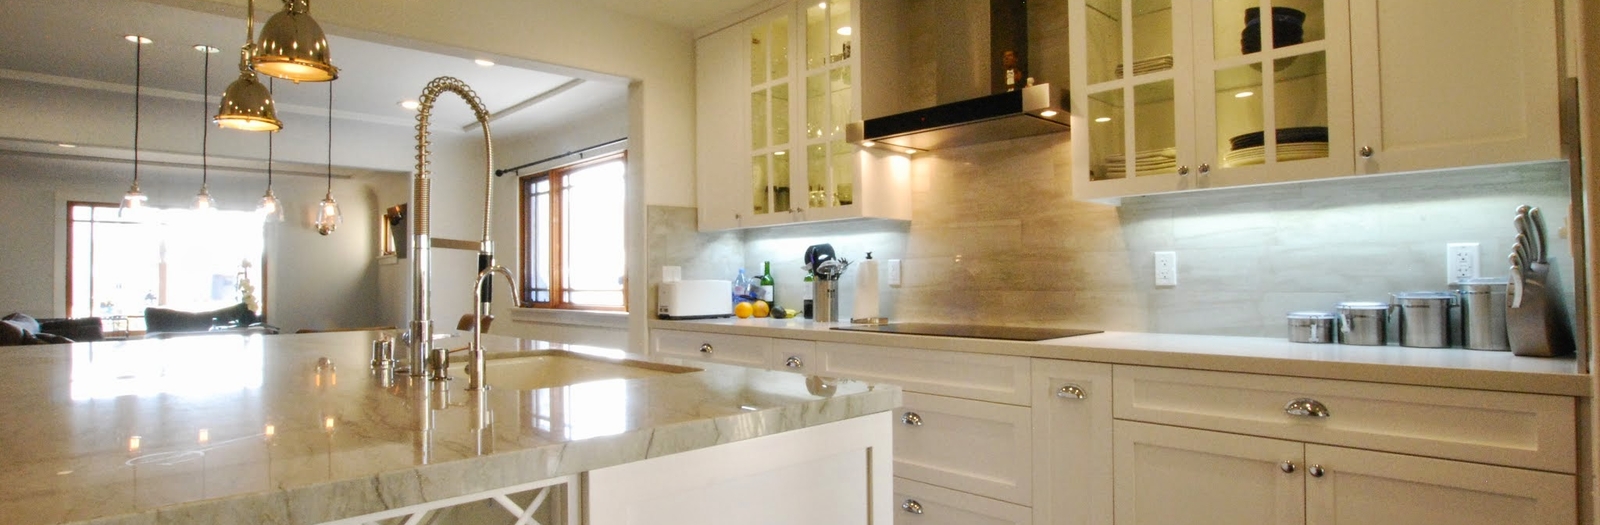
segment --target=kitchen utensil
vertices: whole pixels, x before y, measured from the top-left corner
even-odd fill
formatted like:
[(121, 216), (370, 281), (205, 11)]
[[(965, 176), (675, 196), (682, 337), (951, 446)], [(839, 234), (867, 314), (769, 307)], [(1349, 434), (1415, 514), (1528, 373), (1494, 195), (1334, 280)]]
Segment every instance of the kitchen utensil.
[(1320, 343), (1324, 344), (1333, 342), (1333, 327), (1337, 317), (1330, 312), (1292, 312), (1287, 314), (1288, 332), (1289, 341), (1300, 343)]
[(1449, 292), (1402, 292), (1393, 294), (1400, 346), (1430, 348), (1445, 348), (1450, 346), (1449, 319), (1449, 310), (1456, 302), (1456, 295)]
[(1537, 207), (1531, 207), (1526, 215), (1528, 226), (1532, 233), (1533, 247), (1534, 248), (1530, 254), (1535, 258), (1534, 263), (1546, 264), (1548, 245), (1541, 210)]
[(805, 269), (809, 272), (816, 274), (819, 266), (823, 262), (836, 259), (836, 254), (831, 244), (819, 244), (810, 246), (806, 249), (803, 260)]
[(1514, 355), (1545, 357), (1560, 355), (1574, 351), (1571, 335), (1556, 301), (1559, 292), (1551, 288), (1545, 231), (1540, 210), (1535, 207), (1519, 206), (1512, 223), (1518, 234), (1518, 245), (1509, 257), (1512, 265), (1509, 297), (1506, 308), (1506, 329), (1510, 348)]
[(1519, 214), (1513, 218), (1513, 224), (1516, 234), (1517, 245), (1525, 249), (1524, 258), (1524, 262), (1528, 263), (1539, 262), (1538, 255), (1542, 252), (1542, 248), (1532, 228), (1529, 224), (1527, 215), (1523, 214)]
[(1500, 278), (1476, 278), (1462, 280), (1455, 285), (1459, 295), (1461, 334), (1462, 346), (1469, 349), (1502, 351), (1510, 349), (1506, 328), (1507, 294), (1508, 280)]
[(1387, 322), (1390, 305), (1382, 302), (1341, 302), (1337, 306), (1340, 342), (1344, 344), (1372, 346), (1383, 346), (1387, 344)]
[(1524, 262), (1519, 253), (1513, 253), (1509, 256), (1510, 264), (1510, 278), (1511, 280), (1508, 301), (1508, 307), (1513, 308), (1520, 308), (1525, 294), (1525, 283), (1526, 279), (1524, 271)]
[(839, 310), (838, 305), (838, 280), (836, 276), (832, 278), (823, 278), (820, 274), (811, 284), (813, 288), (813, 320), (821, 322), (837, 322)]
[(1531, 242), (1524, 234), (1516, 234), (1517, 241), (1513, 246), (1513, 253), (1520, 261), (1520, 263), (1514, 261), (1513, 264), (1521, 264), (1536, 260), (1531, 256), (1532, 252), (1527, 243)]

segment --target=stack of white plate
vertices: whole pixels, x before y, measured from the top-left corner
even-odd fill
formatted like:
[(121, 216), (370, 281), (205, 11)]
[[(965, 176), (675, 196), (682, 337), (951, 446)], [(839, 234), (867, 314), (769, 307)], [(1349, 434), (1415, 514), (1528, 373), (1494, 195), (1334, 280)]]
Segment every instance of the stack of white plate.
[[(1306, 142), (1283, 144), (1278, 144), (1276, 160), (1280, 162), (1328, 157), (1328, 142)], [(1224, 165), (1229, 167), (1263, 164), (1266, 159), (1265, 146), (1255, 146), (1231, 151), (1224, 155)]]
[[(1177, 165), (1175, 148), (1165, 148), (1161, 149), (1141, 151), (1136, 153), (1134, 160), (1136, 172), (1156, 172), (1174, 169)], [(1106, 178), (1122, 178), (1126, 176), (1126, 155), (1107, 155), (1105, 168)]]
[[(1139, 75), (1171, 69), (1173, 66), (1173, 56), (1169, 54), (1135, 61), (1133, 64), (1133, 75)], [(1124, 64), (1118, 64), (1115, 69), (1115, 76), (1118, 78), (1124, 78)]]

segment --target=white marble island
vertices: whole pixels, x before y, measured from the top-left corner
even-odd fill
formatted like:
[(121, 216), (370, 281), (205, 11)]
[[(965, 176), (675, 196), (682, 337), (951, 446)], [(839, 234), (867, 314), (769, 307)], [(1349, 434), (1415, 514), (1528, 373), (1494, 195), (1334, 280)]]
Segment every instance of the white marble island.
[[(11, 524), (60, 523), (321, 523), (561, 477), (713, 450), (812, 432), (837, 424), (881, 419), (885, 437), (888, 431), (887, 411), (900, 404), (899, 388), (849, 381), (827, 382), (794, 374), (700, 363), (698, 371), (634, 380), (612, 380), (533, 390), (494, 388), (481, 401), (493, 415), (484, 422), (477, 394), (465, 391), (466, 379), (454, 365), (455, 381), (442, 391), (402, 378), (390, 385), (368, 370), (370, 332), (289, 336), (208, 336), (165, 340), (5, 348), (8, 363), (0, 372), (0, 476), (0, 522)], [(543, 343), (488, 337), (485, 344), (493, 352), (520, 352), (553, 347)], [(333, 362), (334, 370), (316, 367), (324, 356)], [(571, 348), (604, 356), (606, 350)]]

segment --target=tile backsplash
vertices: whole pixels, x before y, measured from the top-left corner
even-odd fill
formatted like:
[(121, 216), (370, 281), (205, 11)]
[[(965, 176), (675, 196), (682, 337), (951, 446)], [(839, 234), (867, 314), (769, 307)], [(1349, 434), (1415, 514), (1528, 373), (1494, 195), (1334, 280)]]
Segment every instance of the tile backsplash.
[[(705, 234), (694, 233), (693, 209), (651, 209), (652, 273), (662, 264), (682, 264), (687, 278), (731, 278), (740, 264), (757, 274), (762, 260), (773, 260), (780, 303), (800, 293), (800, 258), (806, 246), (828, 241), (846, 258), (857, 259), (870, 249), (876, 259), (902, 259), (903, 285), (882, 288), (883, 310), (897, 321), (962, 322), (1034, 326), (1063, 326), (1164, 333), (1282, 336), (1288, 310), (1326, 310), (1345, 300), (1385, 300), (1395, 291), (1446, 290), (1445, 245), (1454, 242), (1479, 242), (1483, 277), (1505, 276), (1513, 235), (1510, 218), (1519, 203), (1543, 207), (1551, 240), (1550, 255), (1572, 316), (1572, 259), (1567, 241), (1559, 238), (1571, 203), (1565, 162), (1276, 185), (1124, 199), (1120, 206), (1072, 200), (1070, 146), (1065, 135), (1051, 135), (921, 154), (913, 161), (913, 219), (910, 223), (868, 220)], [(1175, 251), (1178, 257), (1178, 287), (1154, 286), (1153, 251)], [(841, 281), (841, 310), (850, 314), (853, 276)]]

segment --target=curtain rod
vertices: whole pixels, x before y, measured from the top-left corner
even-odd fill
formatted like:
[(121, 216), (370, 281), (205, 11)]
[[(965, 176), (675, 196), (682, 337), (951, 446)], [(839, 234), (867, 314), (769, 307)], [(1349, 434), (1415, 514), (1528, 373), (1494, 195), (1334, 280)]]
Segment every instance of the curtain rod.
[(547, 158), (527, 163), (510, 168), (495, 170), (495, 176), (498, 177), (507, 173), (518, 172), (522, 169), (541, 164), (573, 155), (581, 155), (587, 152), (627, 141), (627, 137), (622, 137), (587, 147), (552, 156)]

